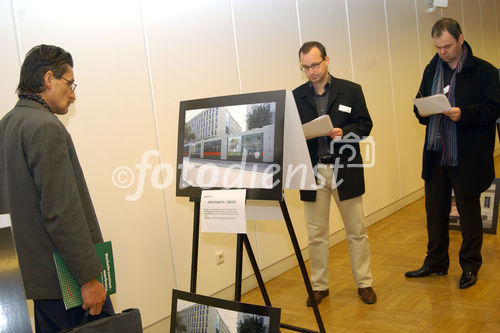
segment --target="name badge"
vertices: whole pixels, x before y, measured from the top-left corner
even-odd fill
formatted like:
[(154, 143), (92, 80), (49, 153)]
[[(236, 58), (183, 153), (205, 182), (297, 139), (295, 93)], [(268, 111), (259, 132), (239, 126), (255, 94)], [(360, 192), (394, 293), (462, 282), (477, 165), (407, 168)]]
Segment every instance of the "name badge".
[(443, 88), (443, 94), (447, 94), (449, 91), (450, 87), (448, 84), (447, 86)]
[(350, 113), (351, 113), (351, 107), (350, 107), (340, 104), (339, 107), (339, 111)]

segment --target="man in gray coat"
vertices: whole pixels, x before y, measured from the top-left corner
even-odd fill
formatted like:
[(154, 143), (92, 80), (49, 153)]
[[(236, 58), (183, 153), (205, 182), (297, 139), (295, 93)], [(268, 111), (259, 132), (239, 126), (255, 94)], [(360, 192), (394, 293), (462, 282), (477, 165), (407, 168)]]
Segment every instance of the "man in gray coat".
[[(29, 50), (21, 68), (20, 80), (17, 90), (19, 100), (16, 105), (0, 122), (0, 213), (9, 213), (11, 217), (15, 242), (27, 298), (34, 300), (36, 332), (54, 332), (79, 325), (87, 309), (92, 319), (97, 318), (104, 305), (107, 311), (113, 312), (111, 302), (107, 299), (104, 286), (96, 279), (102, 268), (94, 247), (95, 243), (103, 242), (98, 222), (71, 137), (56, 115), (66, 114), (70, 105), (76, 100), (72, 56), (57, 46), (39, 45)], [(79, 308), (65, 311), (53, 258), (54, 251), (60, 252), (61, 256), (80, 285), (84, 304)]]

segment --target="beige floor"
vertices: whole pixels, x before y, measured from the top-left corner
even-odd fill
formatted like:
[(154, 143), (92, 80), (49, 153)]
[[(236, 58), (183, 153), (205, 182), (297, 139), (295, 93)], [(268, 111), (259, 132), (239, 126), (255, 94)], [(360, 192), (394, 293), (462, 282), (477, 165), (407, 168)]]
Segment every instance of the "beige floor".
[[(353, 281), (347, 249), (345, 240), (330, 249), (330, 296), (319, 305), (325, 327), (328, 332), (500, 332), (500, 231), (495, 235), (485, 234), (482, 251), (483, 265), (479, 273), (477, 285), (463, 291), (457, 287), (461, 272), (458, 262), (458, 252), (461, 241), (460, 231), (450, 231), (450, 266), (448, 275), (440, 277), (433, 276), (420, 279), (405, 279), (404, 272), (421, 266), (425, 254), (427, 238), (424, 205), (423, 198), (368, 228), (372, 254), (372, 272), (374, 276), (374, 288), (378, 296), (378, 302), (374, 305), (365, 305), (358, 297), (356, 287)], [(315, 330), (317, 327), (312, 309), (305, 306), (306, 292), (298, 266), (265, 284), (273, 305), (282, 309), (282, 322)], [(259, 289), (250, 292), (242, 297), (242, 301), (255, 304), (264, 304)], [(499, 174), (500, 158), (496, 159), (497, 174)]]

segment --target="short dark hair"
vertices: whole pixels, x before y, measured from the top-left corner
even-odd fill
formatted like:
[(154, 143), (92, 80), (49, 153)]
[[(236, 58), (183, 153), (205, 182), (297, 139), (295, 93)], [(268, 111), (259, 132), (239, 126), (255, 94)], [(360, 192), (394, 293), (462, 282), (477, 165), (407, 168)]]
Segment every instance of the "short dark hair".
[(431, 33), (432, 38), (436, 37), (440, 37), (443, 31), (447, 31), (449, 33), (458, 41), (460, 36), (463, 33), (459, 24), (455, 19), (449, 18), (442, 18), (436, 22), (435, 23), (432, 28)]
[(309, 41), (305, 43), (304, 43), (299, 50), (299, 59), (301, 54), (306, 54), (310, 52), (313, 47), (316, 47), (320, 52), (320, 54), (323, 60), (327, 56), (325, 47), (319, 42), (317, 41)]
[(48, 71), (52, 71), (56, 77), (61, 77), (68, 70), (68, 66), (73, 67), (73, 60), (71, 54), (59, 47), (55, 46), (42, 44), (34, 47), (28, 52), (22, 65), (20, 75), (20, 80), (16, 91), (18, 94), (25, 93), (39, 93), (45, 91), (44, 82), (44, 76)]

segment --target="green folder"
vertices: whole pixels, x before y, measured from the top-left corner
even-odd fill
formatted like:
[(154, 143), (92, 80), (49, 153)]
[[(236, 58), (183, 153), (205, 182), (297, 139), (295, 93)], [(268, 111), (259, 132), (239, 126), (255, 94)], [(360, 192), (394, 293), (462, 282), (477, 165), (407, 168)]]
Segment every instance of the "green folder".
[[(66, 310), (72, 309), (82, 305), (83, 303), (79, 284), (73, 276), (58, 252), (54, 252), (53, 256), (55, 261), (57, 273)], [(96, 279), (104, 285), (107, 295), (110, 295), (116, 293), (116, 286), (114, 264), (111, 242), (106, 242), (95, 244), (96, 251), (100, 260), (103, 269)]]

